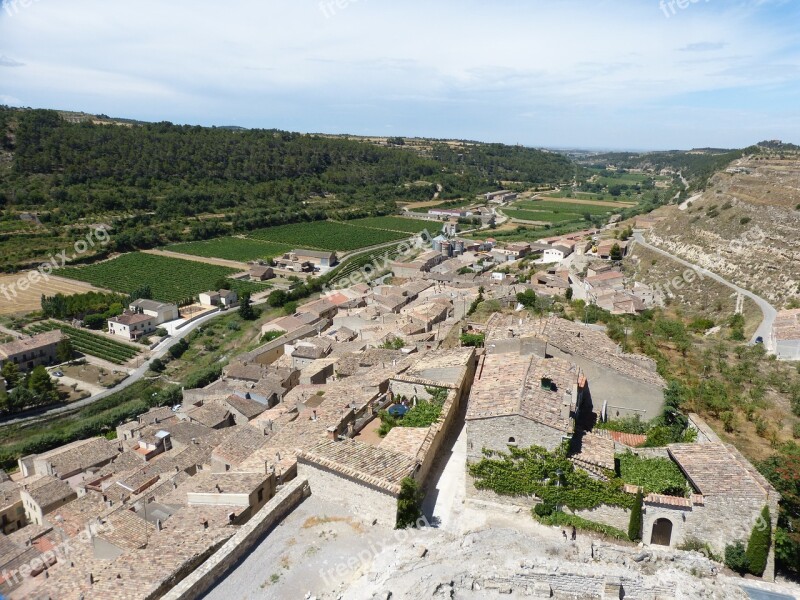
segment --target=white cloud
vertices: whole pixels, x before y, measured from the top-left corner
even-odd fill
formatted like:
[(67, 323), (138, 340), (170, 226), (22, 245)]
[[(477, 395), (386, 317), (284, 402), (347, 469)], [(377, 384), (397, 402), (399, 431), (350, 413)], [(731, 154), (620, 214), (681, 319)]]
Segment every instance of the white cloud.
[[(725, 7), (721, 2), (694, 5), (666, 20), (655, 1), (619, 0), (510, 0), (486, 2), (443, 0), (438, 2), (359, 0), (327, 18), (316, 0), (256, 0), (225, 4), (203, 0), (152, 0), (108, 2), (75, 0), (69, 3), (41, 2), (0, 23), (0, 48), (26, 64), (4, 74), (3, 88), (26, 101), (60, 107), (62, 102), (85, 103), (138, 116), (161, 110), (164, 115), (223, 120), (228, 107), (280, 116), (288, 107), (315, 104), (344, 112), (347, 106), (414, 104), (420, 111), (445, 105), (471, 116), (473, 106), (490, 122), (493, 108), (506, 115), (547, 110), (623, 110), (686, 95), (761, 85), (791, 84), (797, 80), (796, 34), (788, 22), (783, 31), (755, 19), (753, 1)], [(328, 117), (309, 115), (307, 128), (317, 129)], [(389, 114), (376, 116), (375, 127), (383, 127)]]

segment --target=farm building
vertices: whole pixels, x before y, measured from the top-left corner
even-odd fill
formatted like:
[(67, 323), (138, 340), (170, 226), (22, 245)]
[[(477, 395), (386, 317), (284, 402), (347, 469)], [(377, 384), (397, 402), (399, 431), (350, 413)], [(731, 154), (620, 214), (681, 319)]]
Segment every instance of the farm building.
[(160, 325), (166, 322), (176, 320), (180, 318), (178, 307), (174, 304), (164, 303), (146, 299), (139, 299), (130, 304), (129, 311), (133, 313), (149, 316), (152, 318), (155, 325)]
[(310, 262), (316, 267), (329, 268), (334, 266), (339, 262), (335, 252), (300, 249), (296, 249), (291, 252), (302, 262)]
[(249, 276), (250, 280), (256, 282), (268, 280), (274, 278), (275, 274), (273, 268), (268, 266), (260, 265), (253, 265), (249, 270)]
[(137, 340), (155, 331), (156, 327), (156, 322), (154, 317), (144, 314), (139, 314), (127, 312), (108, 320), (108, 330), (110, 334), (121, 337), (128, 340)]
[(210, 291), (199, 294), (199, 300), (200, 304), (208, 306), (219, 306), (223, 308), (228, 308), (234, 306), (238, 303), (238, 294), (233, 290), (227, 290), (223, 289), (218, 291)]
[(65, 338), (61, 332), (57, 330), (40, 334), (27, 339), (12, 342), (0, 345), (0, 368), (8, 361), (18, 365), (19, 369), (23, 371), (31, 370), (39, 365), (53, 365), (56, 360), (56, 346)]

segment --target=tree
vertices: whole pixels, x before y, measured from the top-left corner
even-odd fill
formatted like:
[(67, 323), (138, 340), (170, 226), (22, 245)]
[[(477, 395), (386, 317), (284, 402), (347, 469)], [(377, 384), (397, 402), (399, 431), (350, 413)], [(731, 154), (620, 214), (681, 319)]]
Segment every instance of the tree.
[(252, 306), (250, 293), (246, 292), (242, 294), (240, 301), (240, 305), (238, 311), (239, 316), (243, 319), (248, 321), (253, 320), (257, 317), (256, 313)]
[(636, 541), (641, 539), (642, 513), (642, 509), (643, 495), (641, 491), (639, 491), (636, 496), (636, 501), (631, 511), (628, 530), (628, 536), (631, 541)]
[(170, 356), (175, 359), (179, 359), (188, 349), (189, 345), (185, 339), (180, 339), (177, 343), (170, 347), (169, 352)]
[(290, 315), (294, 315), (297, 311), (298, 305), (298, 301), (289, 301), (283, 306), (283, 310), (285, 314)]
[(60, 363), (64, 363), (69, 361), (73, 358), (74, 354), (74, 350), (71, 342), (69, 338), (65, 338), (60, 341), (56, 347), (56, 360)]
[(417, 481), (409, 477), (405, 477), (401, 482), (401, 487), (397, 504), (396, 529), (405, 529), (409, 527), (415, 527), (422, 515), (421, 505), (423, 496), (422, 492)]
[(273, 307), (281, 307), (285, 305), (288, 300), (288, 294), (283, 290), (275, 290), (271, 292), (268, 298), (268, 304)]
[(156, 358), (152, 360), (149, 366), (150, 370), (157, 373), (162, 373), (166, 369), (166, 365), (164, 363), (161, 359)]
[(532, 290), (528, 289), (523, 292), (517, 294), (517, 299), (518, 303), (529, 309), (535, 308), (536, 304), (536, 293)]
[(17, 386), (20, 380), (20, 374), (19, 367), (14, 363), (9, 361), (4, 364), (0, 373), (5, 380), (8, 388), (13, 388)]
[(32, 370), (28, 378), (28, 389), (37, 397), (37, 403), (42, 403), (55, 402), (58, 398), (57, 388), (55, 384), (44, 366), (40, 365)]
[(613, 261), (621, 261), (623, 257), (621, 248), (619, 244), (615, 243), (612, 247), (610, 254), (610, 259)]
[(84, 323), (87, 328), (97, 330), (103, 329), (106, 323), (107, 319), (103, 315), (99, 314), (93, 314), (87, 315), (84, 319)]
[(762, 511), (759, 519), (754, 526), (746, 550), (746, 554), (749, 572), (755, 575), (761, 577), (765, 570), (772, 541), (772, 535), (771, 518), (769, 509), (766, 505)]
[(573, 298), (574, 293), (572, 288), (570, 286), (565, 292), (565, 297), (567, 301), (571, 301)]

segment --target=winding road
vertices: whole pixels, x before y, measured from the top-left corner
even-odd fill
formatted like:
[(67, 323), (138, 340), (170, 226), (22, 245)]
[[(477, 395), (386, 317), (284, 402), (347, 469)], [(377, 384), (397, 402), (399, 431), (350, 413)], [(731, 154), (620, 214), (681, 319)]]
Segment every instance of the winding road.
[(19, 413), (10, 418), (0, 420), (0, 426), (11, 425), (71, 412), (92, 404), (129, 387), (142, 379), (148, 370), (150, 362), (154, 359), (164, 357), (171, 347), (187, 336), (197, 327), (209, 321), (227, 313), (217, 311), (204, 316), (189, 324), (182, 330), (166, 339), (156, 346), (148, 359), (143, 361), (141, 365), (129, 373), (128, 377), (115, 386), (99, 393), (69, 404), (52, 408), (33, 409)]
[(775, 351), (770, 346), (772, 328), (777, 315), (777, 309), (764, 299), (745, 289), (740, 287), (716, 274), (704, 268), (700, 267), (656, 247), (645, 241), (641, 231), (635, 231), (633, 237), (635, 242), (647, 248), (695, 271), (703, 276), (714, 280), (732, 289), (738, 293), (754, 301), (762, 312), (764, 317), (752, 338), (750, 343), (755, 345), (757, 338), (761, 337), (768, 351)]

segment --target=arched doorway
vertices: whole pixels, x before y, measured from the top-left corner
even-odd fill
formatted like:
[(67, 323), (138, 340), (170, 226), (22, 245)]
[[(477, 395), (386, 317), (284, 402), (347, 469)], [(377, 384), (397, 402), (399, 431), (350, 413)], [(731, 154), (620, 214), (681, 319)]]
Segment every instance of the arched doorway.
[(653, 525), (651, 537), (651, 544), (655, 545), (670, 546), (673, 524), (669, 519), (663, 518), (659, 518)]

